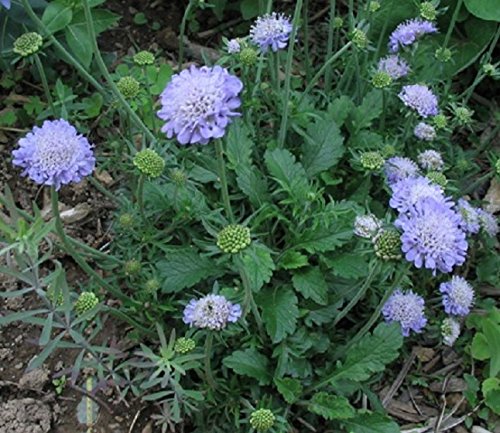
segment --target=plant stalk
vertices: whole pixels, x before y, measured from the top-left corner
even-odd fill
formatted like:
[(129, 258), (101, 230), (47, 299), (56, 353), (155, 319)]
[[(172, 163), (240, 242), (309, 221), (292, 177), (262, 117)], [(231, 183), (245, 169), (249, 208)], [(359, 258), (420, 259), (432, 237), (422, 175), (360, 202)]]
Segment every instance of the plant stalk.
[(52, 117), (57, 117), (52, 96), (50, 92), (46, 75), (44, 70), (43, 65), (37, 52), (33, 56), (38, 72), (40, 76), (46, 97), (49, 105), (52, 112)]
[(230, 201), (227, 182), (225, 165), (224, 156), (223, 144), (221, 139), (215, 139), (215, 147), (217, 156), (218, 170), (222, 196), (226, 215), (231, 224), (235, 222), (234, 217), (231, 206)]

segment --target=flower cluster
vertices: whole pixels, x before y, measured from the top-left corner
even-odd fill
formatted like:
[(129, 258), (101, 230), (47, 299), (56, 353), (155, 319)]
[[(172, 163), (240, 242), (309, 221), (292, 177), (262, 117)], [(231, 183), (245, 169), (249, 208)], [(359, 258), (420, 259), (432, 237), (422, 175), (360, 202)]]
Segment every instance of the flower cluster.
[(419, 164), (423, 169), (428, 170), (439, 171), (443, 169), (444, 163), (442, 157), (440, 153), (434, 150), (427, 150), (420, 153), (417, 158)]
[(391, 33), (389, 40), (389, 48), (392, 53), (398, 52), (400, 48), (412, 45), (415, 42), (422, 36), (426, 34), (436, 33), (438, 30), (434, 23), (426, 20), (418, 19), (412, 19), (404, 22), (398, 25), (396, 29)]
[(424, 313), (425, 303), (423, 298), (410, 290), (406, 291), (396, 290), (389, 298), (382, 308), (382, 314), (387, 322), (398, 322), (401, 326), (402, 334), (405, 336), (409, 336), (410, 332), (420, 333), (427, 323), (427, 319)]
[(275, 417), (272, 411), (268, 409), (261, 408), (251, 413), (250, 420), (250, 424), (256, 431), (260, 432), (268, 430), (273, 427), (275, 421)]
[(23, 34), (14, 41), (13, 48), (13, 52), (23, 57), (27, 57), (38, 52), (43, 44), (43, 40), (42, 36), (35, 32), (29, 32)]
[(174, 347), (174, 351), (181, 354), (185, 354), (190, 352), (195, 349), (196, 345), (195, 341), (193, 339), (184, 337), (179, 337), (175, 342)]
[(416, 177), (419, 171), (417, 165), (413, 161), (408, 158), (395, 156), (395, 157), (389, 158), (386, 162), (384, 167), (387, 180), (390, 185), (400, 181), (409, 177)]
[(148, 51), (144, 50), (137, 53), (133, 56), (134, 63), (138, 65), (139, 66), (144, 66), (151, 65), (154, 63), (155, 59), (154, 54)]
[(414, 134), (419, 140), (426, 141), (433, 141), (436, 137), (436, 132), (434, 127), (424, 122), (419, 122), (414, 129)]
[(227, 42), (227, 51), (229, 54), (233, 54), (238, 53), (241, 51), (241, 45), (238, 39), (232, 39), (228, 41)]
[(100, 302), (96, 295), (92, 292), (84, 291), (79, 296), (74, 306), (75, 311), (78, 315), (82, 315), (91, 310)]
[(199, 68), (191, 65), (191, 68), (173, 76), (171, 80), (161, 95), (162, 108), (157, 113), (160, 118), (166, 122), (162, 128), (169, 139), (175, 136), (180, 144), (207, 144), (211, 139), (223, 137), (227, 126), (233, 117), (241, 115), (236, 111), (241, 105), (239, 95), (242, 90), (243, 85), (239, 78), (230, 74), (227, 70), (219, 66)]
[(184, 309), (183, 320), (186, 324), (203, 329), (218, 330), (224, 329), (228, 323), (235, 323), (241, 316), (242, 313), (240, 304), (233, 304), (227, 300), (224, 296), (210, 294), (198, 300), (192, 299)]
[(416, 111), (421, 117), (426, 118), (430, 116), (434, 116), (438, 114), (438, 102), (437, 98), (427, 86), (418, 84), (410, 85), (404, 86), (398, 96), (403, 103), (408, 107)]
[(448, 317), (443, 320), (441, 327), (441, 334), (443, 338), (443, 343), (448, 346), (452, 346), (458, 338), (460, 334), (460, 323), (452, 317)]
[(443, 295), (443, 304), (445, 312), (452, 315), (463, 316), (468, 315), (474, 302), (474, 290), (470, 284), (462, 277), (458, 276), (453, 276), (451, 280), (440, 284), (439, 290)]
[(22, 175), (27, 176), (37, 184), (54, 186), (57, 191), (62, 185), (80, 182), (84, 177), (89, 175), (93, 172), (95, 165), (95, 160), (91, 146), (86, 138), (78, 134), (77, 130), (65, 120), (60, 119), (52, 121), (46, 120), (41, 127), (34, 127), (32, 131), (19, 140), (19, 148), (13, 151), (13, 164), (24, 169)]
[(250, 29), (250, 40), (256, 45), (260, 47), (261, 52), (266, 52), (270, 49), (275, 52), (286, 47), (293, 27), (289, 17), (274, 12), (272, 14), (268, 14), (258, 17), (257, 19)]
[(365, 152), (360, 155), (360, 162), (363, 168), (370, 170), (378, 170), (384, 166), (385, 161), (382, 155), (379, 152), (371, 151), (369, 152)]
[(397, 260), (401, 258), (401, 243), (400, 234), (396, 230), (390, 229), (381, 229), (372, 239), (373, 244), (376, 255), (380, 258), (384, 260)]
[(392, 185), (393, 194), (388, 204), (393, 208), (398, 210), (398, 212), (408, 212), (415, 206), (418, 201), (426, 197), (431, 197), (439, 202), (448, 203), (449, 208), (453, 206), (451, 202), (445, 198), (442, 188), (432, 183), (426, 177), (418, 177), (414, 178), (406, 178)]
[(217, 245), (223, 252), (228, 253), (235, 254), (239, 252), (249, 246), (251, 242), (251, 237), (249, 228), (239, 225), (234, 224), (226, 227), (220, 231), (217, 237)]
[(135, 155), (133, 159), (133, 163), (139, 170), (143, 174), (152, 178), (156, 178), (160, 176), (163, 172), (165, 165), (165, 161), (155, 150), (151, 149), (145, 149), (140, 151)]
[(397, 55), (390, 55), (379, 60), (377, 70), (380, 72), (385, 72), (394, 80), (404, 77), (409, 73), (410, 69), (406, 61)]
[(354, 225), (354, 234), (360, 237), (368, 239), (372, 239), (378, 232), (382, 226), (382, 222), (372, 214), (366, 215), (358, 215), (355, 220)]

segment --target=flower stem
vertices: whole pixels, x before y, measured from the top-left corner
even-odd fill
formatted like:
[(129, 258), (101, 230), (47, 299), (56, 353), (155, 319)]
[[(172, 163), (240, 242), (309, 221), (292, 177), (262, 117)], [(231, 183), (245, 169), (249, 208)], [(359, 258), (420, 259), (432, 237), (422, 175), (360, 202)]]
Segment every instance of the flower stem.
[(209, 331), (205, 342), (205, 352), (204, 363), (205, 375), (207, 382), (212, 389), (216, 389), (216, 384), (214, 379), (212, 370), (211, 366), (211, 362), (213, 342), (213, 332)]
[(135, 125), (139, 127), (152, 142), (156, 141), (154, 134), (149, 130), (125, 99), (117, 87), (112, 78), (103, 59), (98, 46), (92, 15), (88, 0), (82, 0), (89, 36), (92, 44), (94, 56), (99, 69), (106, 80), (114, 95), (117, 98), (121, 105), (133, 121)]
[[(329, 28), (328, 32), (327, 47), (327, 51), (326, 55), (325, 62), (330, 58), (333, 52), (334, 35), (335, 31), (333, 22), (335, 17), (336, 7), (336, 0), (330, 0)], [(325, 74), (325, 93), (329, 93), (331, 88), (332, 82), (332, 70), (328, 69)]]
[(285, 72), (285, 80), (282, 107), (283, 116), (282, 116), (278, 139), (278, 147), (283, 147), (286, 137), (289, 112), (289, 102), (291, 90), (291, 74), (294, 50), (297, 34), (303, 2), (303, 0), (297, 0), (294, 13), (292, 25), (293, 25), (289, 41), (289, 45), (287, 53)]
[(218, 169), (219, 178), (221, 186), (221, 191), (226, 214), (226, 218), (228, 218), (231, 223), (234, 223), (234, 216), (232, 212), (229, 195), (226, 174), (224, 158), (224, 153), (222, 141), (223, 140), (217, 139), (215, 141), (215, 145), (217, 157)]
[(53, 117), (57, 117), (52, 96), (50, 92), (46, 75), (44, 70), (43, 65), (37, 52), (33, 55), (35, 62), (36, 66), (41, 79), (45, 94), (51, 110), (52, 111), (52, 115)]
[(454, 27), (460, 11), (463, 1), (464, 0), (457, 0), (457, 3), (450, 22), (445, 38), (443, 45), (443, 49), (447, 47)]
[(179, 50), (178, 65), (179, 69), (182, 69), (184, 58), (184, 40), (186, 28), (187, 20), (192, 10), (192, 9), (196, 2), (192, 0), (190, 0), (188, 5), (185, 11), (181, 22), (179, 40)]
[(245, 316), (251, 310), (257, 325), (260, 334), (264, 341), (265, 335), (262, 319), (260, 315), (259, 311), (254, 299), (252, 289), (250, 286), (247, 274), (243, 263), (240, 258), (237, 258), (237, 266), (239, 271), (243, 286), (244, 290), (244, 308)]
[(144, 175), (140, 175), (139, 177), (137, 189), (137, 200), (139, 207), (140, 213), (144, 221), (146, 219), (144, 207), (144, 187), (145, 177)]

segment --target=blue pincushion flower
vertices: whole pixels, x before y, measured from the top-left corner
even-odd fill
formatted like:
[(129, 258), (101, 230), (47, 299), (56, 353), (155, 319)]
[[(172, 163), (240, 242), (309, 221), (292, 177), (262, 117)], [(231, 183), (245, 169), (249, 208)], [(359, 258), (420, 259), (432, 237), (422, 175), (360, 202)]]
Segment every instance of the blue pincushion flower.
[(398, 96), (405, 105), (416, 111), (421, 117), (426, 118), (430, 116), (434, 116), (438, 114), (438, 99), (426, 85), (414, 84), (416, 85), (410, 85), (404, 86)]
[(464, 231), (471, 234), (475, 234), (479, 232), (480, 228), (480, 222), (478, 213), (479, 209), (472, 206), (466, 199), (460, 198), (457, 203), (457, 210), (462, 218), (461, 226)]
[(419, 140), (426, 141), (433, 141), (436, 137), (436, 132), (434, 127), (424, 122), (420, 122), (415, 126), (414, 130), (414, 134)]
[(7, 9), (10, 9), (11, 5), (11, 0), (0, 0), (0, 4)]
[(474, 290), (470, 284), (462, 277), (458, 276), (453, 276), (451, 280), (447, 282), (441, 283), (439, 289), (443, 296), (442, 302), (446, 313), (449, 314), (459, 316), (464, 316), (468, 315), (474, 302)]
[(204, 329), (205, 328), (212, 330), (220, 330), (226, 327), (228, 322), (235, 323), (241, 316), (242, 312), (240, 304), (233, 304), (227, 300), (224, 296), (218, 295), (210, 294), (198, 300), (192, 299), (184, 309), (183, 322), (189, 325)]
[(436, 171), (442, 171), (444, 164), (442, 157), (440, 153), (432, 149), (428, 149), (420, 153), (417, 158), (420, 165), (423, 169), (427, 170)]
[(481, 227), (489, 236), (494, 237), (498, 234), (499, 230), (498, 222), (493, 214), (482, 209), (478, 209), (477, 212), (479, 218), (479, 222)]
[(411, 45), (421, 37), (426, 34), (436, 33), (438, 30), (434, 23), (420, 19), (412, 19), (399, 24), (389, 37), (389, 46), (390, 52), (395, 53), (402, 47), (405, 47)]
[(410, 290), (404, 292), (400, 290), (396, 290), (389, 298), (382, 309), (382, 313), (387, 323), (396, 322), (400, 324), (403, 337), (404, 336), (409, 336), (410, 332), (420, 333), (427, 323), (427, 319), (424, 313), (425, 303), (423, 298)]
[(174, 75), (160, 96), (162, 107), (158, 112), (158, 117), (166, 122), (162, 128), (169, 139), (175, 136), (180, 144), (207, 144), (211, 139), (224, 137), (226, 128), (233, 118), (241, 115), (236, 110), (241, 106), (239, 95), (243, 88), (241, 80), (220, 66), (208, 67), (201, 67), (191, 66), (191, 68), (183, 71), (179, 74)]
[(377, 70), (380, 72), (385, 72), (394, 80), (401, 78), (405, 76), (409, 73), (410, 69), (406, 61), (397, 55), (389, 55), (379, 60)]
[(232, 39), (228, 41), (227, 42), (227, 51), (229, 54), (233, 54), (238, 53), (241, 51), (241, 47), (240, 43), (238, 39)]
[(384, 168), (388, 183), (391, 185), (403, 179), (410, 177), (417, 177), (419, 172), (417, 165), (413, 161), (408, 158), (404, 157), (392, 157), (387, 160), (384, 166)]
[(284, 15), (273, 12), (272, 14), (268, 14), (258, 17), (257, 19), (250, 29), (250, 38), (253, 43), (260, 47), (261, 52), (267, 52), (269, 48), (274, 52), (286, 48), (293, 27), (290, 21), (290, 18)]
[(19, 140), (19, 148), (13, 151), (13, 164), (24, 169), (22, 175), (27, 176), (37, 184), (54, 186), (57, 191), (62, 185), (80, 181), (86, 176), (90, 175), (95, 167), (95, 158), (92, 150), (92, 146), (86, 138), (77, 132), (75, 128), (64, 119), (50, 121), (46, 119), (41, 127), (36, 127), (24, 137)]
[(421, 199), (406, 213), (400, 214), (394, 225), (403, 231), (401, 238), (402, 247), (406, 260), (413, 262), (417, 268), (425, 267), (434, 271), (438, 270), (444, 273), (451, 272), (454, 266), (460, 265), (465, 262), (468, 245), (465, 233), (461, 228), (462, 219), (448, 204), (430, 197)]
[(453, 204), (449, 199), (445, 197), (442, 188), (435, 184), (425, 177), (418, 177), (414, 178), (406, 178), (392, 185), (393, 194), (388, 204), (399, 212), (407, 212), (414, 207), (419, 200), (426, 197), (432, 197), (437, 201), (445, 204), (449, 207), (453, 207)]

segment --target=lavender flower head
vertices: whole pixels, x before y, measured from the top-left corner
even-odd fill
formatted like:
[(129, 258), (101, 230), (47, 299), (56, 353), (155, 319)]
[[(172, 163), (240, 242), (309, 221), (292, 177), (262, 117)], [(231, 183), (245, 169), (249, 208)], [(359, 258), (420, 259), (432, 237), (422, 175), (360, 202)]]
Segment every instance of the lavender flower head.
[(414, 263), (417, 268), (425, 267), (434, 271), (438, 270), (444, 273), (451, 272), (454, 266), (463, 264), (465, 260), (468, 246), (464, 232), (461, 228), (461, 217), (445, 203), (438, 201), (431, 197), (420, 199), (406, 214), (401, 214), (395, 222), (396, 226), (403, 231), (401, 238), (403, 251), (407, 260)]
[(389, 37), (389, 48), (390, 52), (394, 53), (398, 52), (399, 48), (411, 45), (418, 39), (425, 34), (436, 33), (438, 30), (434, 23), (420, 19), (412, 19), (399, 24)]
[(392, 157), (387, 160), (384, 166), (384, 168), (388, 183), (391, 185), (403, 179), (410, 177), (418, 177), (418, 168), (416, 164), (411, 160), (405, 157)]
[(434, 150), (429, 149), (420, 153), (417, 158), (420, 165), (424, 170), (440, 171), (443, 169), (444, 163), (442, 157), (440, 153)]
[(435, 128), (431, 125), (427, 124), (424, 122), (419, 122), (414, 129), (414, 134), (419, 140), (426, 141), (433, 141), (436, 137), (436, 133)]
[(353, 231), (355, 235), (368, 239), (372, 239), (378, 232), (382, 226), (382, 222), (372, 214), (366, 215), (357, 215), (354, 224), (354, 229)]
[(250, 38), (252, 42), (260, 47), (261, 52), (267, 52), (270, 47), (273, 52), (286, 48), (293, 27), (289, 18), (283, 14), (278, 14), (274, 11), (272, 14), (268, 14), (258, 17), (257, 19), (250, 29)]
[(397, 55), (389, 55), (384, 58), (380, 59), (377, 69), (380, 72), (385, 72), (394, 80), (401, 78), (405, 76), (409, 73), (410, 69), (406, 61)]
[(471, 234), (475, 234), (479, 232), (480, 228), (480, 222), (478, 213), (479, 209), (470, 205), (468, 201), (462, 198), (457, 201), (457, 210), (462, 217), (462, 221), (461, 226), (464, 231)]
[(445, 198), (442, 188), (435, 184), (425, 177), (419, 177), (415, 178), (406, 178), (392, 185), (393, 194), (389, 202), (389, 204), (392, 208), (397, 209), (399, 213), (407, 212), (414, 207), (419, 200), (426, 197), (431, 197), (437, 201), (442, 203), (446, 203), (449, 208), (453, 205), (449, 200)]
[(462, 277), (458, 276), (453, 276), (450, 282), (441, 283), (439, 289), (443, 296), (443, 305), (446, 313), (459, 316), (464, 316), (468, 314), (474, 302), (474, 290), (470, 284)]
[(443, 343), (448, 346), (453, 346), (460, 334), (460, 323), (452, 317), (447, 317), (449, 318), (444, 319), (441, 326), (441, 334), (443, 338)]
[(410, 332), (420, 333), (425, 326), (427, 322), (424, 312), (425, 303), (423, 298), (410, 290), (404, 292), (400, 290), (396, 290), (389, 298), (383, 307), (382, 314), (387, 322), (397, 322), (401, 325), (402, 335), (405, 336), (409, 336)]
[(227, 51), (229, 54), (233, 54), (238, 53), (241, 51), (241, 47), (240, 43), (238, 39), (232, 39), (228, 41), (226, 45)]
[(404, 86), (398, 96), (405, 105), (416, 111), (421, 117), (426, 118), (430, 116), (434, 116), (438, 114), (438, 102), (437, 98), (427, 86), (418, 84), (410, 85)]
[(79, 134), (75, 128), (64, 119), (50, 121), (46, 120), (41, 127), (36, 127), (24, 137), (19, 140), (19, 148), (13, 151), (13, 164), (23, 168), (22, 176), (27, 176), (37, 184), (54, 186), (56, 190), (60, 189), (61, 185), (80, 182), (84, 177), (91, 174), (95, 166), (95, 159), (91, 145), (85, 137)]
[(205, 328), (212, 330), (220, 330), (225, 328), (228, 322), (235, 323), (241, 316), (242, 313), (240, 304), (233, 304), (227, 300), (224, 296), (218, 295), (210, 294), (198, 300), (192, 299), (184, 309), (183, 318), (184, 323), (204, 329)]
[(0, 4), (7, 9), (10, 9), (11, 5), (11, 0), (0, 0)]
[(499, 228), (497, 220), (495, 216), (489, 212), (482, 209), (478, 209), (477, 212), (479, 218), (479, 222), (481, 227), (489, 236), (494, 237), (498, 234)]
[(173, 76), (171, 80), (160, 96), (162, 107), (158, 112), (158, 117), (166, 122), (161, 130), (166, 133), (168, 138), (175, 136), (180, 144), (206, 144), (213, 138), (220, 138), (224, 136), (226, 127), (231, 121), (233, 117), (241, 115), (235, 110), (240, 107), (241, 102), (238, 96), (244, 86), (238, 77), (232, 75), (225, 69), (219, 66), (199, 68), (191, 65), (191, 68)]

